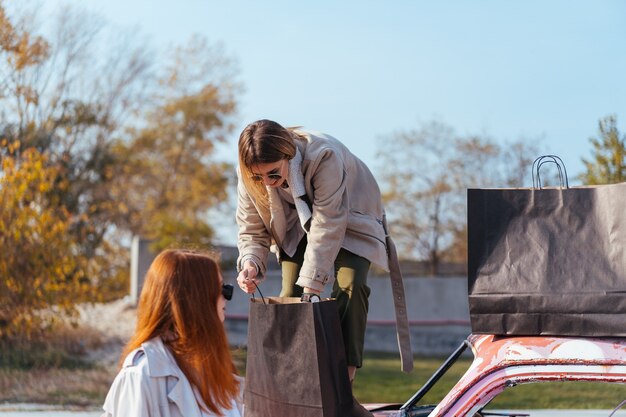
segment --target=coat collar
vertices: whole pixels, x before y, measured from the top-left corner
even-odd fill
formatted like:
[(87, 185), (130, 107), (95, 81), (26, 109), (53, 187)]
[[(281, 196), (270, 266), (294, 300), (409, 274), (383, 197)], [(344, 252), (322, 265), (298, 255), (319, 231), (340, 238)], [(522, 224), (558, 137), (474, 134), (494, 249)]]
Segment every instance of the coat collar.
[[(181, 415), (188, 417), (202, 417), (197, 398), (194, 394), (194, 389), (189, 381), (177, 364), (171, 352), (164, 344), (160, 337), (156, 337), (143, 343), (141, 347), (135, 351), (135, 353), (144, 352), (147, 363), (147, 374), (151, 377), (167, 377), (167, 383), (168, 399), (176, 405), (180, 411)], [(124, 366), (131, 365), (137, 354), (131, 354), (125, 359)]]

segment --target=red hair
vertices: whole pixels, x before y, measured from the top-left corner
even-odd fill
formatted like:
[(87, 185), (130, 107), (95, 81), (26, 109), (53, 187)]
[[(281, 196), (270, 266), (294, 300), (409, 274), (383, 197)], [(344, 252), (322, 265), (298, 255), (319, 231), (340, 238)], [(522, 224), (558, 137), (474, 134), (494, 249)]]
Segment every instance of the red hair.
[(222, 288), (218, 263), (209, 254), (185, 250), (167, 250), (160, 253), (155, 259), (148, 270), (138, 306), (137, 326), (134, 335), (126, 346), (121, 357), (121, 362), (131, 352), (149, 339), (160, 336), (173, 353), (178, 365), (190, 381), (198, 390), (209, 412), (221, 415), (220, 409), (231, 407), (232, 399), (239, 395), (239, 381), (235, 378), (236, 371), (228, 344), (226, 332), (217, 311), (217, 304)]

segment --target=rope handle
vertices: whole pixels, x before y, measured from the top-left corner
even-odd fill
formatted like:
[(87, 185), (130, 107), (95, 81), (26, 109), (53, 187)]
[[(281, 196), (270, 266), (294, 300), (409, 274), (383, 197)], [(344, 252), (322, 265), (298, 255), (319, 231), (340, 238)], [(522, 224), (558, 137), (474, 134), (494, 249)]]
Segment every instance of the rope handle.
[[(254, 280), (253, 283), (255, 285), (256, 289), (259, 293), (264, 304), (268, 304), (267, 303), (260, 289)], [(251, 298), (253, 299), (255, 298), (255, 294), (253, 292)]]
[(540, 169), (544, 164), (549, 163), (553, 163), (557, 166), (561, 188), (569, 188), (569, 184), (567, 172), (564, 164), (561, 158), (555, 155), (544, 155), (535, 159), (532, 166), (532, 174), (533, 188), (538, 189), (542, 189), (543, 185), (542, 184), (540, 173)]

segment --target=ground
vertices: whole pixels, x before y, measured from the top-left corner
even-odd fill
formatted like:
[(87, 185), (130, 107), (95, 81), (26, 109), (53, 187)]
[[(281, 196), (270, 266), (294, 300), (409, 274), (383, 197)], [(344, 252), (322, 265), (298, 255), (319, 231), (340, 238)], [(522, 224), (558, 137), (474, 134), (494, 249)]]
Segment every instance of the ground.
[(99, 408), (117, 372), (119, 358), (124, 345), (133, 333), (136, 321), (136, 310), (127, 298), (104, 304), (85, 304), (78, 307), (79, 314), (73, 325), (69, 325), (61, 328), (48, 338), (51, 345), (64, 346), (74, 359), (83, 359), (80, 363), (91, 362), (91, 365), (65, 366), (60, 367), (40, 366), (31, 369), (21, 368), (0, 368), (0, 403), (10, 407), (25, 403), (54, 404), (67, 408), (76, 407)]
[(106, 366), (116, 365), (118, 361), (123, 347), (132, 335), (135, 329), (136, 319), (136, 310), (128, 297), (105, 304), (86, 304), (79, 306), (79, 324), (81, 327), (90, 328), (98, 333), (101, 338), (101, 344), (89, 352), (88, 357), (93, 362)]

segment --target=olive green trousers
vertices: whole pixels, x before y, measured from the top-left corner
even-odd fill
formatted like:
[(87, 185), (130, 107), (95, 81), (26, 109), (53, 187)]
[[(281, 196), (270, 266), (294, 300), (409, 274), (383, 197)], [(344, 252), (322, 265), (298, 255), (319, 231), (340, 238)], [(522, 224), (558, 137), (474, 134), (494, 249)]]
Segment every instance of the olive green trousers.
[[(342, 332), (348, 366), (361, 367), (363, 362), (364, 339), (366, 327), (369, 304), (368, 298), (371, 290), (367, 285), (367, 277), (370, 266), (370, 261), (342, 248), (335, 259), (335, 280), (331, 294), (331, 297), (336, 299), (339, 313)], [(301, 297), (303, 288), (295, 284), (302, 266), (307, 243), (305, 236), (300, 243), (293, 257), (289, 257), (282, 250), (280, 255), (282, 272), (282, 282), (281, 297)]]

